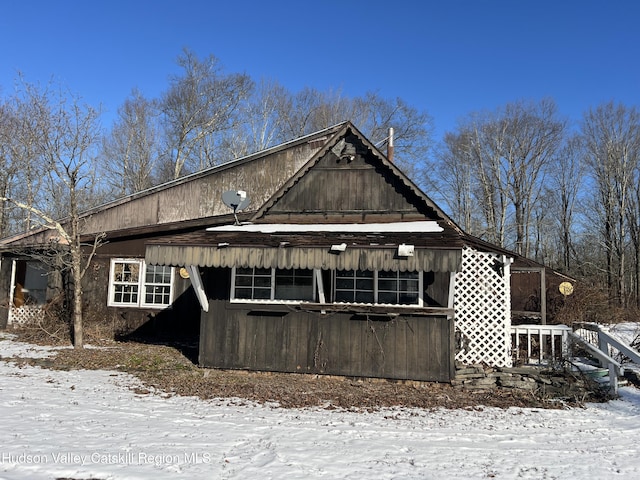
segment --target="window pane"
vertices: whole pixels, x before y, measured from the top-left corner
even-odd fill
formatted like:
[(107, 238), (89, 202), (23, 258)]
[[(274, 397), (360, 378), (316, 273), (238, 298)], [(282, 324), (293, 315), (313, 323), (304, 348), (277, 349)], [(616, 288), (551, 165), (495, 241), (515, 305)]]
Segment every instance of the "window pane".
[(139, 276), (139, 264), (132, 262), (116, 262), (114, 265), (114, 281), (119, 282), (138, 282)]
[(397, 302), (397, 294), (394, 292), (379, 292), (378, 299), (378, 303), (389, 304), (396, 304)]
[(379, 290), (388, 291), (396, 291), (397, 289), (397, 281), (395, 280), (382, 279), (378, 281), (378, 286)]
[(246, 286), (251, 287), (252, 283), (252, 277), (248, 276), (240, 276), (236, 275), (235, 284), (237, 286)]
[(114, 300), (116, 303), (133, 304), (137, 304), (138, 296), (138, 286), (124, 285), (114, 285)]
[(166, 306), (170, 305), (171, 299), (171, 281), (172, 267), (168, 266), (151, 265), (147, 265), (145, 270), (144, 297), (144, 304), (154, 306)]
[(338, 302), (355, 303), (374, 303), (374, 281), (373, 283), (374, 271), (369, 271), (357, 270), (355, 271), (342, 271), (336, 272), (334, 294), (334, 301)]
[(354, 293), (351, 291), (336, 291), (335, 294), (335, 302), (350, 303), (354, 302)]
[(374, 303), (374, 292), (362, 291), (357, 291), (355, 295), (355, 302), (360, 303)]
[(269, 288), (255, 288), (253, 298), (256, 299), (270, 299), (271, 297), (271, 289)]
[(117, 261), (113, 263), (113, 277), (111, 281), (113, 285), (113, 296), (111, 300), (114, 304), (129, 305), (137, 306), (138, 302), (138, 298), (140, 262)]
[(402, 272), (382, 271), (378, 273), (378, 303), (390, 304), (413, 305), (418, 304), (419, 300), (419, 272)]
[(400, 293), (398, 302), (399, 304), (408, 305), (413, 305), (417, 304), (419, 299), (418, 297), (418, 293), (416, 292), (414, 293)]
[(271, 285), (271, 277), (254, 277), (254, 285), (257, 287), (270, 287)]
[(336, 289), (351, 289), (351, 291), (354, 287), (354, 281), (356, 281), (352, 278), (340, 278), (336, 277)]
[(267, 268), (236, 268), (235, 281), (234, 280), (235, 289), (234, 298), (238, 299), (253, 300), (259, 299), (268, 301), (271, 297), (271, 269)]
[(356, 289), (361, 290), (368, 290), (373, 291), (374, 284), (373, 279), (357, 279), (356, 282)]
[(236, 286), (235, 291), (235, 298), (244, 299), (251, 299), (252, 297), (252, 289), (250, 288), (237, 288)]
[(286, 300), (296, 300), (311, 301), (314, 299), (313, 284), (313, 271), (308, 269), (277, 269), (275, 273), (275, 299)]

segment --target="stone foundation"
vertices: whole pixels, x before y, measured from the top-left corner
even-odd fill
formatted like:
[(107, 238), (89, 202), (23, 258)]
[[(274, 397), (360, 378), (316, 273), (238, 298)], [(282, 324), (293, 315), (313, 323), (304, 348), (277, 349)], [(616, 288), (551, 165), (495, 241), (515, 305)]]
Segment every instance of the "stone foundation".
[(529, 391), (540, 397), (564, 399), (582, 399), (591, 397), (595, 390), (599, 391), (600, 387), (588, 379), (584, 378), (580, 372), (574, 372), (567, 369), (554, 369), (547, 367), (530, 366), (524, 367), (498, 367), (494, 368), (481, 365), (465, 365), (457, 363), (455, 379), (451, 383), (454, 387), (466, 390), (516, 389), (523, 391)]

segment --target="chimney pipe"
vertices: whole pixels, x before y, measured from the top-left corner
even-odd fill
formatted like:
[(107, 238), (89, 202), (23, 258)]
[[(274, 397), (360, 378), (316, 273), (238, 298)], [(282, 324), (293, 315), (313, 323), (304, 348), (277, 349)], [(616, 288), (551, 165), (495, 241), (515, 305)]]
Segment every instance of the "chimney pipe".
[(394, 136), (394, 130), (393, 128), (389, 128), (389, 134), (387, 146), (387, 157), (390, 162), (393, 162), (394, 148), (394, 139), (393, 134)]

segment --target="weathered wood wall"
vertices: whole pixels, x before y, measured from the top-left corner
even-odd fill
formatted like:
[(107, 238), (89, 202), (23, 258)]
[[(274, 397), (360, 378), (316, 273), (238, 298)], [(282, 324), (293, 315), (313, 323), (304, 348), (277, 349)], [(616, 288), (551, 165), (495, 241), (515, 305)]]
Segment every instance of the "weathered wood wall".
[(442, 316), (401, 316), (395, 317), (358, 315), (349, 313), (332, 313), (325, 315), (315, 312), (294, 311), (289, 309), (271, 310), (265, 307), (252, 308), (245, 304), (231, 304), (228, 299), (230, 275), (228, 269), (208, 269), (204, 278), (210, 301), (210, 310), (201, 315), (199, 364), (206, 367), (288, 372), (331, 374), (336, 375), (429, 381), (450, 381), (454, 373), (453, 320)]
[(261, 158), (222, 165), (168, 185), (159, 187), (151, 191), (125, 198), (86, 217), (83, 226), (83, 234), (184, 221), (232, 213), (222, 201), (221, 195), (225, 190), (234, 189), (246, 190), (251, 202), (247, 210), (257, 209), (318, 150), (318, 146), (304, 143), (288, 150), (276, 151)]
[(356, 146), (358, 151), (353, 160), (340, 159), (330, 151), (322, 158), (278, 199), (276, 203), (269, 208), (266, 217), (269, 221), (276, 222), (284, 221), (305, 222), (319, 221), (330, 222), (358, 221), (363, 222), (435, 219), (434, 213), (429, 211), (392, 172), (380, 166), (380, 161), (353, 136), (347, 140)]

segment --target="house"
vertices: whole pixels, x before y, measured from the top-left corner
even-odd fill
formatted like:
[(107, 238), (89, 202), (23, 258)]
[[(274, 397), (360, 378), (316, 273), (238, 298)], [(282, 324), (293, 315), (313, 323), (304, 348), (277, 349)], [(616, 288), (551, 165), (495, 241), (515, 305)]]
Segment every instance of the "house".
[[(511, 364), (511, 268), (523, 258), (469, 236), (350, 123), (346, 122), (258, 153), (140, 192), (86, 212), (82, 219), (87, 240), (104, 231), (107, 242), (99, 248), (84, 283), (85, 317), (105, 319), (122, 333), (168, 324), (174, 335), (190, 333), (199, 338), (199, 364), (205, 367), (327, 374), (447, 382), (455, 376), (455, 361), (503, 366)], [(0, 241), (0, 297), (8, 300), (0, 313), (0, 325), (32, 321), (41, 316), (56, 293), (64, 289), (64, 281), (55, 275), (42, 276), (44, 266), (29, 254), (51, 240), (51, 232), (41, 231)]]

